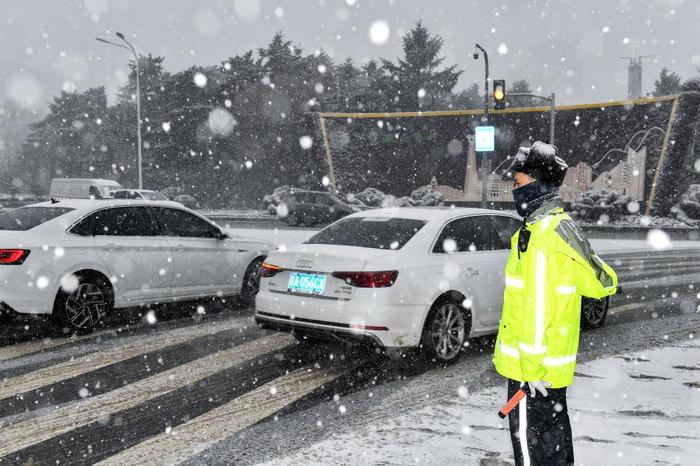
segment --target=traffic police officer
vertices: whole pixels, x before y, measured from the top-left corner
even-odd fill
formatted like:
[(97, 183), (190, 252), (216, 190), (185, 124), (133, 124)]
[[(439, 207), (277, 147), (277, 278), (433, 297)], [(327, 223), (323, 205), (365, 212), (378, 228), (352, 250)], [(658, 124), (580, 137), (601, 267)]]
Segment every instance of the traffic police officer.
[(510, 169), (515, 179), (514, 199), (518, 213), (523, 217), (523, 226), (512, 236), (511, 249), (505, 271), (504, 302), (493, 361), (497, 371), (508, 380), (508, 399), (522, 386), (529, 390), (530, 396), (524, 398), (508, 417), (516, 465), (574, 465), (571, 428), (567, 410), (566, 389), (573, 381), (579, 339), (582, 296), (600, 299), (614, 294), (617, 289), (617, 277), (613, 269), (597, 256), (584, 236), (563, 209), (563, 203), (558, 194), (568, 167), (553, 145), (537, 141), (529, 148), (520, 148)]

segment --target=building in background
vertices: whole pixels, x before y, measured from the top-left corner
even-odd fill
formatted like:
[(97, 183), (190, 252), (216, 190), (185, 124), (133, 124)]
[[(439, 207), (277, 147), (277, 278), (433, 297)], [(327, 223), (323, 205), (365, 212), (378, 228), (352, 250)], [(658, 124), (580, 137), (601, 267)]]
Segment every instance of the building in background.
[[(602, 189), (628, 195), (634, 200), (643, 201), (645, 191), (644, 176), (646, 169), (647, 150), (645, 145), (638, 152), (628, 147), (626, 158), (609, 171), (602, 173), (593, 181), (593, 170), (587, 163), (581, 162), (568, 170), (560, 189), (560, 195), (565, 202), (572, 203), (576, 201), (582, 193), (594, 189)], [(481, 181), (473, 147), (470, 142), (467, 157), (467, 162), (464, 185), (464, 190), (438, 184), (437, 180), (431, 183), (434, 189), (442, 193), (446, 202), (481, 202)], [(512, 180), (502, 180), (501, 175), (492, 173), (487, 179), (488, 201), (512, 203), (513, 199), (512, 194), (513, 184)]]
[(651, 57), (651, 55), (642, 55), (644, 56), (621, 57), (620, 58), (629, 60), (628, 67), (628, 93), (627, 97), (630, 99), (636, 99), (642, 97), (642, 59), (644, 58)]

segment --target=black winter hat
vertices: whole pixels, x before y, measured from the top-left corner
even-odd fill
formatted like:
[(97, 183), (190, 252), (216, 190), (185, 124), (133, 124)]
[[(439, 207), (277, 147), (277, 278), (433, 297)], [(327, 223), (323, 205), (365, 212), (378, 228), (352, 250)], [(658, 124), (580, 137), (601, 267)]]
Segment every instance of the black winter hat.
[(557, 147), (540, 141), (536, 141), (529, 147), (520, 147), (513, 163), (510, 169), (513, 173), (517, 172), (521, 172), (526, 174), (546, 185), (560, 187), (568, 170), (568, 166), (564, 160), (557, 155)]

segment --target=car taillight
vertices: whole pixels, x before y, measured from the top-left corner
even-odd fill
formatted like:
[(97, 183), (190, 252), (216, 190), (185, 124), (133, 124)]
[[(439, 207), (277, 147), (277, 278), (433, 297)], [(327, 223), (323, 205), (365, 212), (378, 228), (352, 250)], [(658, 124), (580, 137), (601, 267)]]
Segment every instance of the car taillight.
[(262, 263), (260, 270), (260, 277), (264, 277), (267, 278), (272, 277), (281, 271), (282, 269), (278, 266), (264, 262)]
[(23, 263), (31, 251), (23, 249), (0, 249), (0, 264), (13, 265), (19, 265)]
[(370, 271), (366, 272), (333, 272), (331, 276), (340, 279), (353, 286), (363, 288), (380, 288), (393, 286), (398, 276), (398, 271)]

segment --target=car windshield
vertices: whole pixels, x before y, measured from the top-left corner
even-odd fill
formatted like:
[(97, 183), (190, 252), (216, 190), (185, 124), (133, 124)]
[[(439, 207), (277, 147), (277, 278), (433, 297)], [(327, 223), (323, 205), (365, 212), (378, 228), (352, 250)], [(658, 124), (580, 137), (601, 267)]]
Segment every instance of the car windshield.
[(421, 220), (397, 218), (375, 217), (357, 217), (342, 220), (326, 228), (309, 239), (305, 244), (329, 244), (378, 249), (389, 249), (396, 250), (401, 248), (427, 223)]
[(60, 207), (22, 207), (0, 214), (0, 230), (23, 231), (29, 230), (73, 210), (72, 208)]

